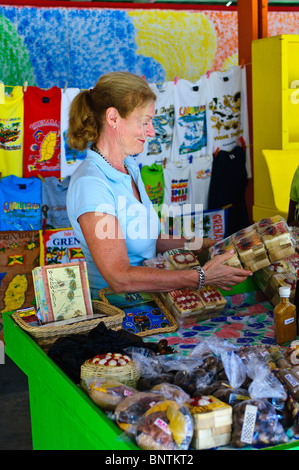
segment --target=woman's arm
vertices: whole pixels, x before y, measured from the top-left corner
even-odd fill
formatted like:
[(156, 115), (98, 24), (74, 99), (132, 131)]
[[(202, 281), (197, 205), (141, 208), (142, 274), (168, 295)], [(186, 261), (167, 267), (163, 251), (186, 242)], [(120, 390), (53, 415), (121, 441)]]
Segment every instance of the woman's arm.
[(163, 253), (166, 251), (173, 249), (182, 248), (189, 249), (197, 253), (213, 245), (214, 241), (209, 238), (193, 238), (192, 240), (188, 240), (183, 237), (176, 237), (169, 235), (165, 235), (161, 234), (157, 241), (157, 246), (156, 250), (157, 254), (159, 253)]
[[(144, 291), (155, 292), (160, 292), (173, 290), (188, 287), (192, 287), (197, 288), (199, 283), (198, 275), (197, 271), (193, 270), (176, 271), (174, 270), (164, 270), (142, 266), (132, 266), (128, 257), (125, 240), (122, 234), (117, 218), (111, 215), (105, 214), (97, 214), (91, 212), (81, 215), (78, 219), (84, 236), (92, 257), (101, 274), (111, 288), (116, 292), (140, 292)], [(253, 274), (249, 271), (231, 267), (221, 264), (233, 254), (227, 253), (216, 257), (207, 263), (203, 267), (205, 274), (205, 284), (217, 286), (227, 291), (231, 287), (245, 280), (247, 276)]]

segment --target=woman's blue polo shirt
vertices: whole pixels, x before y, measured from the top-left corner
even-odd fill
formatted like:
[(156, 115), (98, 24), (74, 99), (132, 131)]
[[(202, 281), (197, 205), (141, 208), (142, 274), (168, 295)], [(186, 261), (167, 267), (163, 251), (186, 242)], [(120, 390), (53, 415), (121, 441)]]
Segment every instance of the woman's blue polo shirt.
[[(129, 259), (132, 266), (142, 265), (144, 260), (156, 256), (156, 244), (160, 229), (160, 222), (156, 212), (147, 194), (141, 177), (139, 168), (133, 157), (126, 157), (125, 163), (129, 171), (130, 175), (123, 174), (107, 163), (102, 157), (92, 150), (88, 149), (86, 158), (75, 171), (71, 177), (67, 195), (67, 211), (70, 222), (80, 242), (86, 261), (91, 292), (95, 292), (107, 286), (106, 282), (101, 275), (92, 258), (82, 233), (78, 220), (79, 216), (87, 212), (96, 212), (114, 215), (118, 220), (122, 230), (122, 235), (125, 240)], [(131, 181), (131, 175), (139, 191), (142, 204), (134, 197)], [(97, 225), (97, 233), (98, 237), (105, 236), (103, 227)]]

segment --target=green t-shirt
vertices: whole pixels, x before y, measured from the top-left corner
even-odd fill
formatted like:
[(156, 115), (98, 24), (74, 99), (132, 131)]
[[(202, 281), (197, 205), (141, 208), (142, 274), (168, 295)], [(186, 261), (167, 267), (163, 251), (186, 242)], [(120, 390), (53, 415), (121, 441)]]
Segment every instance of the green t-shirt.
[(149, 198), (153, 204), (161, 205), (163, 203), (164, 195), (164, 179), (163, 166), (155, 163), (150, 166), (146, 165), (141, 168), (141, 174), (142, 180), (145, 186), (145, 188)]
[(291, 186), (290, 195), (290, 199), (295, 202), (296, 202), (295, 216), (295, 220), (299, 220), (299, 166), (298, 166), (293, 178)]

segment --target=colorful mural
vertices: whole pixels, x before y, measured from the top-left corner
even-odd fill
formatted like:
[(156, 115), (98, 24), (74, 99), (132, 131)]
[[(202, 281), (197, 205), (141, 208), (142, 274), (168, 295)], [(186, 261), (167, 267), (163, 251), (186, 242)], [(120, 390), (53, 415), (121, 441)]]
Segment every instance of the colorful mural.
[[(238, 63), (238, 10), (212, 9), (205, 10), (142, 8), (137, 9), (54, 7), (37, 7), (0, 5), (0, 80), (9, 86), (22, 85), (25, 80), (31, 85), (47, 88), (54, 86), (88, 88), (92, 86), (103, 73), (115, 70), (128, 70), (139, 75), (144, 75), (148, 81), (157, 83), (167, 80), (172, 80), (176, 77), (195, 80), (208, 71), (224, 70)], [(268, 11), (268, 35), (299, 33), (299, 11)]]
[(237, 11), (209, 11), (158, 9), (145, 9), (53, 8), (6, 6), (0, 6), (0, 46), (1, 62), (0, 79), (7, 85), (22, 85), (26, 79), (29, 85), (35, 85), (45, 89), (55, 85), (62, 88), (66, 85), (70, 87), (88, 88), (93, 85), (102, 74), (114, 70), (126, 70), (145, 76), (147, 81), (157, 83), (167, 80), (173, 80), (175, 76), (192, 80), (196, 79), (208, 70), (222, 69), (222, 65), (236, 63), (237, 55)]

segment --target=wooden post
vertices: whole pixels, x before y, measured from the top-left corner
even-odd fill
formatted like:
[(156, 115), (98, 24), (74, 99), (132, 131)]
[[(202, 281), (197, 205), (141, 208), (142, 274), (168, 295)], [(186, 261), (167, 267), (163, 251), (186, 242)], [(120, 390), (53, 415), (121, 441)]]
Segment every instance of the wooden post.
[[(267, 26), (268, 4), (268, 0), (238, 0), (238, 42), (239, 64), (245, 63), (246, 67), (247, 91), (248, 116), (249, 122), (250, 154), (252, 173), (253, 176), (253, 149), (252, 145), (253, 141), (252, 124), (252, 77), (251, 54), (251, 45), (252, 41), (263, 37), (267, 37)], [(254, 201), (253, 188), (254, 182), (252, 177), (248, 181), (248, 185), (246, 193), (247, 208), (248, 210), (250, 220), (252, 223), (252, 208)]]

